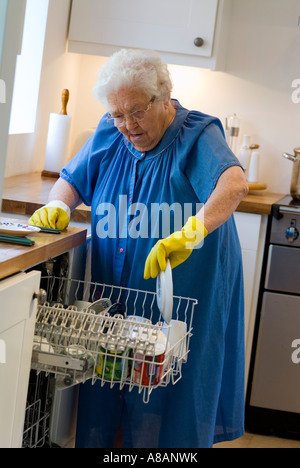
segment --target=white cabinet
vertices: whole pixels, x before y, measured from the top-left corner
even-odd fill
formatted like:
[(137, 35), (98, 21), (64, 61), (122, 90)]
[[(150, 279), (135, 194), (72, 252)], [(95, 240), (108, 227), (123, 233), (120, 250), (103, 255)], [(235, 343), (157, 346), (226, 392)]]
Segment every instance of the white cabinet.
[(250, 363), (252, 345), (259, 288), (265, 242), (268, 216), (264, 215), (236, 212), (234, 215), (242, 250), (244, 280), (245, 302), (245, 350), (246, 354), (245, 358), (246, 381), (248, 376)]
[(0, 448), (21, 448), (22, 440), (31, 358), (37, 302), (32, 296), (39, 290), (40, 272), (32, 272), (27, 274), (20, 273), (0, 282)]
[(230, 18), (231, 0), (109, 0), (73, 0), (72, 7), (69, 34), (69, 42), (68, 51), (73, 52), (107, 56), (111, 55), (114, 51), (124, 47), (157, 50), (166, 62), (171, 63), (211, 68), (222, 68), (222, 64), (217, 61), (225, 58), (225, 46)]

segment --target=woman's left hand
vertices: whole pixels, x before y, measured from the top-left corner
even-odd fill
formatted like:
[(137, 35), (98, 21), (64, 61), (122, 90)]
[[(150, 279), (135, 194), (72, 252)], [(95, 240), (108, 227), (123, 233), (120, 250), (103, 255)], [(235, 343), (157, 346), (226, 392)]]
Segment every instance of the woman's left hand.
[(197, 217), (190, 217), (184, 226), (181, 231), (177, 231), (168, 237), (157, 242), (150, 252), (145, 263), (144, 275), (144, 279), (155, 278), (161, 271), (165, 271), (168, 258), (170, 261), (171, 268), (174, 268), (185, 261), (191, 254), (194, 247), (200, 243), (208, 233), (202, 222)]

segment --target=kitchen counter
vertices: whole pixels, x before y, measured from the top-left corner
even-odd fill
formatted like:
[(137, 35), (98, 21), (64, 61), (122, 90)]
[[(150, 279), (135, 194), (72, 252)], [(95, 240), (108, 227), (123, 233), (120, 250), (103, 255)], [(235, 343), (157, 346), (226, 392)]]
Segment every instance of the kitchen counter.
[(236, 211), (240, 212), (260, 214), (267, 214), (267, 215), (271, 214), (272, 206), (274, 204), (284, 197), (286, 194), (281, 194), (264, 191), (256, 191), (254, 192), (250, 192), (241, 202), (238, 207)]
[[(39, 208), (45, 205), (48, 201), (48, 196), (50, 191), (57, 179), (54, 178), (42, 177), (40, 173), (32, 173), (28, 174), (10, 177), (4, 180), (4, 184), (2, 200), (2, 212), (12, 213), (30, 216)], [(91, 209), (82, 203), (71, 214), (71, 220), (73, 221), (85, 223), (90, 223), (91, 215)]]
[[(5, 179), (3, 192), (2, 209), (3, 212), (21, 214), (30, 216), (34, 211), (47, 203), (49, 193), (56, 180), (52, 178), (42, 177), (40, 173), (30, 173), (30, 174), (15, 176)], [(266, 191), (256, 191), (248, 194), (242, 201), (238, 207), (237, 211), (249, 213), (264, 214), (270, 214), (272, 205), (285, 196), (284, 194), (271, 193)], [(73, 221), (85, 222), (90, 223), (91, 215), (90, 207), (81, 204), (72, 212), (71, 219)]]
[(1, 279), (42, 262), (50, 258), (61, 254), (84, 243), (86, 238), (86, 230), (79, 228), (69, 227), (60, 234), (48, 234), (40, 232), (33, 235), (27, 235), (28, 238), (35, 241), (35, 245), (31, 247), (5, 243), (0, 243), (0, 279)]

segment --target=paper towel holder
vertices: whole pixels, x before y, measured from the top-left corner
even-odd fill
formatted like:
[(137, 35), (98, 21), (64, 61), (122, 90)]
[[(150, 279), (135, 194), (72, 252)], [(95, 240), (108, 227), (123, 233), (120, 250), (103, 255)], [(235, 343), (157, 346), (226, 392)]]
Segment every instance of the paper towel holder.
[(62, 115), (67, 115), (67, 106), (69, 99), (69, 91), (68, 89), (64, 89), (62, 92), (61, 99), (62, 103), (62, 107), (60, 113)]
[[(63, 89), (61, 96), (62, 107), (59, 113), (60, 115), (64, 115), (67, 116), (67, 105), (69, 101), (69, 98), (70, 94), (68, 89)], [(54, 178), (58, 179), (59, 177), (59, 172), (57, 172), (46, 170), (44, 169), (41, 174), (42, 177)]]

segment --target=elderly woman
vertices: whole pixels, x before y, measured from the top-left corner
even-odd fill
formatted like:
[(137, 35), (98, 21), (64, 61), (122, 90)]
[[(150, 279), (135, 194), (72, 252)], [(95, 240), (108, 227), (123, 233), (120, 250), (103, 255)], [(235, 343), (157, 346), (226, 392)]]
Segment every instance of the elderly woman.
[[(92, 207), (92, 277), (94, 281), (145, 290), (155, 290), (155, 278), (164, 268), (169, 257), (173, 274), (174, 293), (178, 296), (197, 298), (199, 304), (194, 312), (193, 331), (188, 362), (183, 366), (183, 377), (177, 384), (153, 390), (148, 404), (144, 404), (138, 392), (87, 384), (81, 385), (78, 415), (77, 447), (112, 447), (120, 424), (124, 447), (177, 448), (209, 448), (216, 442), (238, 438), (243, 434), (244, 395), (244, 356), (243, 287), (241, 251), (232, 214), (247, 191), (247, 184), (241, 166), (226, 144), (221, 123), (216, 118), (183, 108), (178, 101), (170, 98), (172, 86), (167, 66), (153, 53), (129, 50), (121, 50), (112, 56), (101, 69), (94, 93), (109, 111), (101, 120), (96, 131), (80, 151), (63, 169), (50, 195), (50, 203), (33, 214), (31, 222), (64, 228), (68, 223), (70, 211), (82, 202)], [(163, 205), (182, 208), (180, 221), (167, 210), (168, 220), (154, 215), (150, 208)]]

